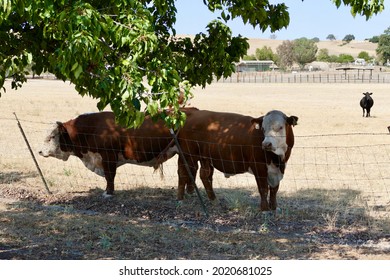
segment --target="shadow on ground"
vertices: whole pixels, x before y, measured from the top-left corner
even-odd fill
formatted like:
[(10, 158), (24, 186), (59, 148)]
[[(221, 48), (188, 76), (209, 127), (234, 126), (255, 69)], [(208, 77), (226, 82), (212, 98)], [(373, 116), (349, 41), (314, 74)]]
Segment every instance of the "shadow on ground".
[[(201, 190), (202, 197), (209, 216), (206, 215), (198, 197), (194, 194), (186, 196), (184, 202), (176, 202), (175, 188), (139, 188), (132, 190), (117, 191), (114, 197), (108, 199), (102, 198), (102, 190), (95, 189), (85, 192), (47, 194), (31, 191), (23, 185), (1, 185), (0, 193), (2, 207), (0, 213), (0, 259), (263, 259), (358, 259), (368, 255), (372, 258), (390, 259), (390, 250), (387, 246), (390, 236), (385, 234), (390, 227), (388, 219), (379, 215), (373, 218), (371, 211), (359, 200), (360, 194), (352, 190), (337, 190), (337, 195), (327, 190), (317, 189), (287, 194), (281, 193), (278, 200), (280, 209), (274, 212), (262, 213), (258, 211), (259, 196), (251, 196), (251, 192), (241, 189), (218, 189), (218, 201), (211, 203)], [(389, 209), (388, 205), (383, 205), (381, 212), (387, 213)], [(375, 247), (382, 242), (385, 246)]]
[(37, 174), (34, 172), (30, 172), (26, 173), (17, 171), (12, 171), (8, 172), (0, 172), (0, 185), (5, 184), (11, 184), (16, 183), (27, 178), (32, 178), (37, 177)]

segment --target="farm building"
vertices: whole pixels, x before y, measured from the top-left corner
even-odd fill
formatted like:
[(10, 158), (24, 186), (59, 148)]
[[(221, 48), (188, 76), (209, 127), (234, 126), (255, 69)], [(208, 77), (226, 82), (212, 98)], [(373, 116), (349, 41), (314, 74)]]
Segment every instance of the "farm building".
[(245, 72), (264, 71), (268, 71), (274, 69), (275, 69), (275, 65), (273, 61), (271, 60), (241, 60), (240, 62), (236, 64), (236, 68), (237, 72)]

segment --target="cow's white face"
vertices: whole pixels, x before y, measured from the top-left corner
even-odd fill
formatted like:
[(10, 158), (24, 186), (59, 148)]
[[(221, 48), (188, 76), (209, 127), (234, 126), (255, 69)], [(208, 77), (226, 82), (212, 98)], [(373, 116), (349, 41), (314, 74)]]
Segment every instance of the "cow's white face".
[(262, 124), (262, 127), (264, 135), (264, 139), (262, 143), (263, 150), (271, 151), (276, 154), (280, 156), (283, 160), (288, 147), (286, 141), (286, 120), (287, 118), (285, 114), (279, 111), (275, 110), (271, 111), (264, 116)]
[(66, 161), (72, 153), (68, 152), (63, 152), (60, 147), (60, 133), (59, 128), (57, 123), (54, 123), (48, 130), (47, 135), (45, 138), (44, 143), (40, 151), (39, 150), (39, 155), (43, 156), (44, 157), (54, 157)]

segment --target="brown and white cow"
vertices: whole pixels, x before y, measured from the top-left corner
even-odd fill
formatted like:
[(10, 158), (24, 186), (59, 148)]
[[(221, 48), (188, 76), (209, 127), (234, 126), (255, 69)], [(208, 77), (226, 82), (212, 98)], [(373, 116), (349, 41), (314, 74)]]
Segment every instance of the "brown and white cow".
[(164, 152), (164, 161), (176, 154), (176, 147), (168, 148), (172, 141), (172, 137), (169, 131), (161, 120), (155, 123), (151, 119), (147, 117), (141, 127), (134, 129), (126, 129), (116, 124), (113, 112), (99, 112), (95, 113), (83, 114), (64, 123), (60, 122), (56, 122), (50, 129), (43, 146), (39, 154), (45, 157), (54, 157), (66, 161), (72, 155), (79, 157), (86, 167), (97, 174), (105, 177), (107, 183), (105, 195), (112, 195), (114, 191), (114, 180), (117, 168), (122, 165), (128, 163), (154, 167), (156, 168), (161, 162), (160, 154)]
[[(198, 168), (198, 160), (200, 164), (200, 177), (210, 200), (216, 199), (212, 186), (212, 179), (214, 168), (224, 173), (227, 177), (232, 175), (249, 172), (255, 176), (256, 181), (260, 195), (260, 207), (261, 211), (275, 210), (277, 206), (276, 197), (280, 182), (283, 177), (286, 165), (294, 145), (294, 137), (292, 126), (296, 125), (298, 118), (294, 116), (287, 117), (283, 112), (274, 110), (261, 117), (257, 118), (231, 113), (216, 112), (201, 110), (187, 112), (187, 120), (185, 126), (179, 131), (178, 138), (184, 157), (179, 157), (178, 171), (179, 179), (178, 199), (183, 199), (185, 185), (188, 191), (192, 191), (193, 187), (184, 164), (184, 159), (188, 164), (194, 179)], [(268, 192), (270, 192), (270, 197), (268, 203)]]

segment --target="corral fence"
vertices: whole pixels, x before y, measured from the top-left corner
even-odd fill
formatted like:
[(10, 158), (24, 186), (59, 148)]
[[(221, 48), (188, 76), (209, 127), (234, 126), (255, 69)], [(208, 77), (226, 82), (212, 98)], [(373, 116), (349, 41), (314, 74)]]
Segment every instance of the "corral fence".
[(233, 73), (229, 78), (223, 78), (218, 81), (220, 83), (325, 83), (370, 83), (377, 84), (390, 83), (390, 72), (373, 72), (375, 73), (367, 72), (356, 73), (350, 72), (344, 73), (343, 71), (339, 72), (307, 72), (285, 73), (274, 71), (269, 71), (267, 72), (241, 72)]
[[(381, 215), (387, 215), (390, 207), (390, 135), (386, 133), (371, 133), (365, 134), (296, 135), (296, 143), (286, 169), (285, 176), (281, 183), (280, 192), (285, 194), (299, 192), (306, 192), (319, 189), (337, 195), (344, 191), (349, 191), (355, 196), (361, 198), (369, 209)], [(20, 119), (31, 148), (49, 185), (50, 190), (54, 193), (86, 191), (96, 188), (105, 189), (105, 180), (87, 169), (78, 158), (71, 157), (67, 162), (52, 158), (43, 158), (37, 154), (44, 140), (49, 123), (37, 122), (25, 119)], [(0, 132), (0, 190), (6, 189), (10, 193), (17, 184), (45, 192), (42, 182), (28, 148), (20, 132), (15, 119), (11, 117), (0, 119), (3, 128)], [(131, 190), (137, 188), (158, 188), (172, 190), (172, 199), (176, 198), (177, 180), (177, 155), (164, 164), (164, 179), (151, 168), (128, 164), (119, 168), (115, 182), (116, 190)], [(214, 187), (217, 197), (227, 195), (230, 189), (246, 189), (258, 197), (257, 186), (252, 174), (244, 174), (225, 178), (221, 172), (215, 171), (214, 178)], [(199, 189), (204, 192), (203, 184), (197, 179)], [(319, 199), (316, 203), (321, 206), (324, 202)], [(362, 142), (355, 142), (357, 138)]]

